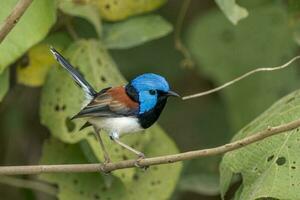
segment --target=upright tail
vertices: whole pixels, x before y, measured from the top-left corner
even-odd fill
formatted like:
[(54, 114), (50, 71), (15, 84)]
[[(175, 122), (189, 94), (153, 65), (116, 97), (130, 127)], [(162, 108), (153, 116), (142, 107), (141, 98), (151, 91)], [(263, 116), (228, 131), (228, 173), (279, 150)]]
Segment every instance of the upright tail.
[(94, 97), (97, 93), (93, 88), (84, 78), (66, 59), (56, 50), (52, 47), (50, 47), (50, 51), (51, 51), (55, 58), (60, 64), (63, 68), (67, 70), (72, 76), (72, 77), (75, 81), (84, 91), (87, 97), (90, 98)]

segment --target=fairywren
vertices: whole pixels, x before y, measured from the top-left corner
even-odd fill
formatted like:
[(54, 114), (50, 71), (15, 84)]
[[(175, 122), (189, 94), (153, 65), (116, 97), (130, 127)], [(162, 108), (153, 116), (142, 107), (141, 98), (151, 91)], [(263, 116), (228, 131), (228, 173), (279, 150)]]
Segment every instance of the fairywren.
[(89, 102), (79, 113), (75, 115), (72, 119), (81, 118), (85, 118), (87, 121), (81, 129), (85, 128), (89, 126), (93, 126), (97, 138), (104, 153), (105, 162), (111, 162), (100, 135), (100, 131), (104, 130), (108, 133), (111, 140), (138, 155), (139, 158), (144, 158), (144, 154), (129, 146), (119, 140), (120, 136), (129, 133), (140, 131), (148, 128), (156, 122), (166, 104), (168, 97), (172, 96), (179, 97), (177, 93), (171, 91), (168, 82), (162, 76), (151, 73), (142, 74), (131, 80), (128, 84), (116, 87), (110, 87), (103, 89), (99, 92), (96, 92), (93, 88), (83, 77), (61, 54), (51, 47), (50, 49), (55, 58), (63, 68), (67, 70), (75, 81), (83, 90)]

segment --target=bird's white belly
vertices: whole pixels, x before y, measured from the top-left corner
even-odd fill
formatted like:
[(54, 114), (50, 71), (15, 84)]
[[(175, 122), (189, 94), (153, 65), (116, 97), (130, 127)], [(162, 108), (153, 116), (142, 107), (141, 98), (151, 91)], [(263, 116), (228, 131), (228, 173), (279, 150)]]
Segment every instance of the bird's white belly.
[(131, 133), (139, 131), (143, 129), (138, 122), (138, 120), (137, 118), (129, 117), (123, 117), (109, 118), (99, 117), (97, 118), (92, 118), (88, 120), (91, 124), (95, 126), (99, 129), (102, 129), (106, 131), (110, 134), (116, 134), (119, 136), (125, 133)]

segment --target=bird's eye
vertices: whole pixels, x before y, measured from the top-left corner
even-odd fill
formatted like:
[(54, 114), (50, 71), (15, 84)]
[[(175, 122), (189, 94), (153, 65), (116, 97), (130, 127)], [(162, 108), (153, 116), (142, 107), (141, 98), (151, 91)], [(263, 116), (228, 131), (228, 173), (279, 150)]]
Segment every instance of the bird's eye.
[(149, 92), (151, 95), (155, 95), (156, 94), (156, 90), (149, 90)]

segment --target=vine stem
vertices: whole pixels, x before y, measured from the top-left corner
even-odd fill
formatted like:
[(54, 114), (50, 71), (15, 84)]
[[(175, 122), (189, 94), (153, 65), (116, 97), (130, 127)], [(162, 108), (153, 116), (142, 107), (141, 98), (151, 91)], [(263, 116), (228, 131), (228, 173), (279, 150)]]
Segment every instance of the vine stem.
[(52, 196), (56, 196), (58, 192), (57, 189), (49, 184), (44, 183), (39, 181), (27, 180), (20, 178), (13, 177), (7, 176), (0, 176), (0, 183), (16, 187), (24, 188), (29, 189), (40, 191)]
[[(177, 154), (162, 156), (155, 157), (143, 159), (138, 161), (138, 166), (143, 167), (154, 165), (167, 164), (186, 160), (195, 159), (195, 158), (212, 156), (221, 154), (242, 148), (248, 145), (262, 140), (268, 137), (298, 128), (300, 125), (300, 119), (284, 124), (278, 126), (270, 127), (266, 128), (265, 130), (259, 131), (249, 136), (239, 140), (228, 143), (224, 145), (213, 148), (191, 151), (186, 152)], [(105, 173), (120, 169), (131, 168), (135, 167), (137, 165), (136, 160), (127, 160), (118, 162), (103, 164), (99, 163), (87, 164), (71, 164), (49, 165), (16, 166), (4, 166), (0, 167), (0, 175), (22, 175), (29, 174), (52, 173), (72, 173), (95, 172), (105, 172)]]
[(3, 41), (8, 34), (13, 28), (17, 23), (27, 9), (29, 7), (33, 0), (19, 0), (19, 1), (13, 9), (10, 14), (3, 22), (0, 26), (0, 43)]
[(182, 2), (182, 6), (179, 12), (179, 16), (178, 16), (175, 28), (174, 35), (175, 48), (182, 54), (184, 58), (181, 62), (181, 65), (184, 67), (192, 67), (194, 66), (194, 62), (190, 53), (186, 47), (183, 43), (181, 39), (180, 35), (182, 28), (184, 19), (190, 4), (190, 1), (192, 0), (185, 0), (183, 1)]
[(244, 74), (220, 86), (210, 90), (194, 94), (182, 97), (182, 100), (186, 100), (203, 96), (219, 91), (235, 83), (249, 76), (258, 72), (270, 71), (274, 71), (283, 69), (287, 67), (295, 61), (299, 59), (300, 57), (300, 56), (296, 56), (294, 57), (286, 63), (282, 65), (276, 67), (272, 67), (266, 68), (267, 67), (259, 68), (255, 69)]

